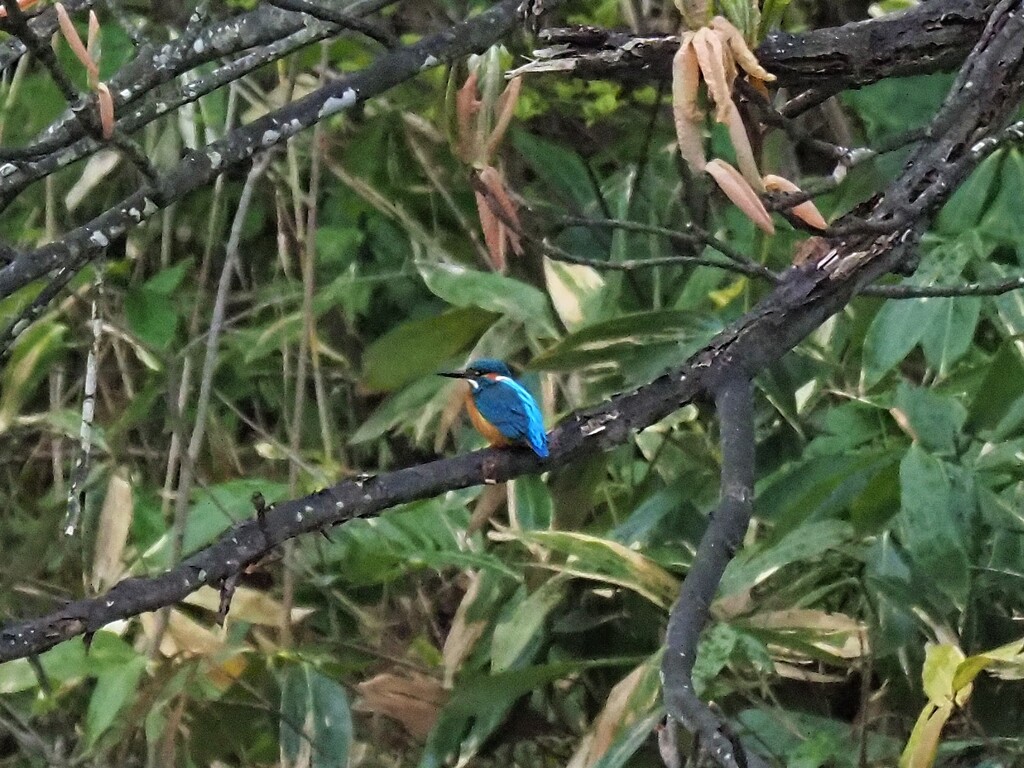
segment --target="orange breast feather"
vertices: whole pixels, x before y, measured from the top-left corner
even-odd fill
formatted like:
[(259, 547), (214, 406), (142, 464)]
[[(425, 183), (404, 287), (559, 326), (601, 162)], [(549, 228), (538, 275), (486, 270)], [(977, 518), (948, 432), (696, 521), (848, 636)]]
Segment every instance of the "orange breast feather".
[(487, 440), (490, 445), (495, 446), (509, 445), (510, 442), (495, 426), (485, 419), (476, 406), (471, 391), (466, 394), (466, 407), (472, 423), (476, 430)]

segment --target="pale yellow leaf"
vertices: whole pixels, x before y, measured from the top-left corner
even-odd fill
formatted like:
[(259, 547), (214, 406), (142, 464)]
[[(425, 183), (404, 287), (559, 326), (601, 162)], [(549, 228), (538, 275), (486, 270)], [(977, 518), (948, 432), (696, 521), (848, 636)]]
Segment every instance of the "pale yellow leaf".
[[(282, 603), (263, 591), (239, 585), (232, 596), (228, 618), (232, 620), (272, 627), (280, 627), (284, 622), (284, 607)], [(184, 602), (207, 610), (215, 614), (220, 608), (220, 592), (210, 586), (205, 586), (185, 597)], [(314, 608), (294, 607), (290, 613), (290, 622), (294, 624), (302, 621), (314, 612)]]
[(544, 257), (544, 271), (547, 290), (555, 309), (565, 326), (572, 332), (589, 319), (594, 319), (599, 308), (606, 282), (599, 272), (590, 266), (564, 263)]
[(94, 592), (100, 592), (115, 583), (124, 573), (122, 558), (131, 524), (134, 509), (132, 489), (125, 469), (119, 468), (110, 475), (99, 519), (95, 543), (90, 584)]
[(362, 698), (352, 707), (357, 710), (385, 716), (400, 723), (408, 732), (421, 741), (425, 741), (433, 727), (441, 710), (449, 696), (439, 680), (413, 671), (404, 671), (399, 674), (385, 672), (356, 685)]

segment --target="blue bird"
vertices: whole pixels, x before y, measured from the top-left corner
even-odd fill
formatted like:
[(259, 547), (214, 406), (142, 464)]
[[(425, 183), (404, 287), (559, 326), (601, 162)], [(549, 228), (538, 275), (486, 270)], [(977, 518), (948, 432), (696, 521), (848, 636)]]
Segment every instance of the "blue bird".
[(494, 359), (481, 359), (473, 362), (463, 371), (441, 372), (441, 376), (464, 379), (470, 384), (466, 399), (466, 407), (474, 427), (493, 446), (520, 444), (528, 445), (540, 458), (547, 458), (549, 454), (548, 445), (541, 412), (533, 396), (520, 384), (513, 379), (511, 372), (505, 363)]

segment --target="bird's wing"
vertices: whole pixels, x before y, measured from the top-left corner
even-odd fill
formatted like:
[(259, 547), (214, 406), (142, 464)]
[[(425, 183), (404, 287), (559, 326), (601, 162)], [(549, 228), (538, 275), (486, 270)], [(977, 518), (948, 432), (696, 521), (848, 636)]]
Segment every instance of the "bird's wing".
[(504, 378), (493, 385), (481, 389), (475, 399), (477, 407), (485, 418), (494, 425), (509, 439), (526, 441), (541, 456), (547, 456), (547, 440), (543, 425), (543, 418), (534, 398), (526, 389), (513, 380)]

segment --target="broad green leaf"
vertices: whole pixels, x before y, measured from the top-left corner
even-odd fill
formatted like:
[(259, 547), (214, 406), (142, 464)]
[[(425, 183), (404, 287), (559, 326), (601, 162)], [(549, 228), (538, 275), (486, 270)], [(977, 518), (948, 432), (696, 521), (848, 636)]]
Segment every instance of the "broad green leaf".
[(46, 372), (46, 363), (60, 350), (67, 329), (65, 325), (51, 320), (40, 320), (24, 331), (14, 344), (9, 358), (0, 373), (0, 434), (7, 431), (20, 411), (23, 404), (34, 392), (35, 387)]
[(901, 488), (901, 510), (896, 520), (901, 540), (911, 554), (915, 566), (934, 581), (943, 591), (958, 600), (963, 600), (970, 589), (969, 562), (964, 543), (964, 531), (958, 515), (959, 511), (953, 505), (953, 488), (949, 472), (943, 463), (915, 444), (907, 452), (901, 464), (900, 474)]
[(677, 361), (685, 359), (688, 350), (693, 349), (719, 329), (707, 323), (706, 316), (683, 310), (660, 310), (650, 312), (629, 314), (588, 325), (569, 335), (532, 361), (530, 367), (542, 370), (577, 370), (587, 366), (605, 364), (625, 365), (634, 362), (638, 356), (650, 354), (651, 349), (671, 347), (678, 353)]
[(146, 667), (146, 657), (137, 656), (125, 664), (110, 667), (99, 674), (89, 702), (86, 719), (86, 734), (89, 745), (94, 746), (99, 738), (111, 727), (124, 707), (129, 703), (137, 692), (139, 679)]
[(538, 476), (524, 476), (509, 481), (510, 495), (510, 518), (512, 525), (527, 530), (545, 530), (551, 527), (553, 516), (554, 506), (550, 491), (545, 483)]
[(443, 710), (428, 739), (418, 768), (441, 768), (457, 755), (458, 759), (450, 764), (466, 765), (484, 742), (504, 720), (511, 706), (523, 696), (561, 679), (588, 669), (622, 666), (634, 666), (638, 661), (633, 658), (608, 658), (595, 660), (556, 663), (513, 670), (492, 675), (467, 676), (461, 680)]
[(386, 515), (370, 520), (356, 520), (336, 529), (332, 534), (332, 543), (323, 545), (310, 565), (324, 561), (339, 565), (335, 578), (356, 585), (381, 584), (395, 580), (412, 569), (425, 568), (441, 569), (452, 566), (463, 568), (483, 568), (515, 581), (521, 580), (521, 574), (505, 565), (495, 554), (484, 551), (479, 541), (467, 540), (465, 530), (469, 523), (468, 500), (475, 496), (476, 491), (468, 490), (442, 498), (419, 501), (388, 511)]
[(985, 375), (973, 394), (968, 410), (968, 423), (972, 429), (991, 429), (996, 427), (1014, 403), (1024, 397), (1024, 362), (1017, 342), (1008, 340), (1002, 343), (988, 365)]
[(992, 190), (1003, 159), (1003, 153), (994, 153), (983, 160), (946, 203), (937, 217), (935, 230), (943, 234), (958, 235), (969, 230), (977, 225), (991, 200)]
[(1020, 217), (1021, 203), (1024, 198), (1024, 154), (1016, 149), (1007, 149), (1000, 169), (1000, 181), (997, 191), (980, 223), (981, 232), (1000, 241), (1016, 245), (1024, 238), (1024, 226)]
[(306, 662), (289, 665), (284, 674), (281, 686), (281, 699), (279, 735), (281, 764), (283, 768), (335, 768), (346, 766), (353, 737), (353, 723), (345, 689), (335, 681), (323, 675)]
[(544, 627), (553, 611), (563, 602), (567, 593), (569, 578), (562, 575), (556, 575), (527, 596), (523, 586), (519, 598), (507, 605), (495, 627), (491, 645), (491, 669), (494, 674), (529, 664), (543, 639)]
[(144, 343), (157, 349), (166, 349), (175, 337), (178, 324), (178, 304), (167, 294), (143, 287), (128, 290), (124, 297), (125, 313), (130, 330)]
[(887, 301), (875, 317), (869, 329), (864, 342), (862, 379), (865, 387), (871, 388), (890, 370), (904, 359), (921, 340), (939, 312), (939, 306), (934, 300), (922, 299)]
[(982, 301), (980, 297), (935, 298), (935, 316), (920, 340), (928, 364), (937, 370), (941, 378), (948, 375), (953, 364), (966, 353), (972, 342), (981, 311)]
[(791, 0), (765, 0), (761, 9), (761, 21), (758, 30), (758, 40), (763, 39), (771, 31), (780, 25), (784, 14)]
[(826, 520), (802, 525), (774, 543), (768, 543), (754, 550), (745, 548), (728, 565), (720, 583), (719, 594), (723, 596), (756, 586), (784, 566), (813, 559), (827, 551), (838, 547), (850, 540), (853, 534), (852, 527), (847, 523), (836, 520)]
[(160, 294), (169, 295), (177, 290), (193, 266), (192, 258), (186, 258), (173, 265), (162, 270), (147, 280), (143, 285), (146, 290)]
[(942, 395), (928, 389), (912, 386), (902, 381), (896, 391), (896, 406), (905, 416), (914, 435), (927, 450), (952, 452), (954, 448), (954, 441), (962, 428), (967, 416), (966, 409), (954, 398)]
[(574, 203), (583, 213), (597, 207), (597, 202), (592, 183), (585, 164), (577, 154), (559, 145), (520, 130), (510, 132), (513, 144), (528, 165), (549, 188), (565, 200)]
[(363, 382), (370, 389), (376, 391), (393, 391), (418, 378), (435, 374), (439, 365), (467, 348), (496, 319), (493, 314), (473, 308), (460, 308), (430, 317), (406, 321), (378, 339), (366, 349), (363, 358)]
[(472, 270), (460, 265), (446, 262), (418, 261), (417, 266), (422, 277), (431, 292), (456, 307), (474, 307), (490, 312), (518, 319), (540, 336), (551, 338), (556, 335), (545, 295), (535, 287), (519, 280), (498, 274)]
[[(427, 376), (412, 383), (386, 400), (363, 422), (350, 439), (351, 443), (356, 444), (378, 439), (388, 431), (405, 422), (413, 413), (423, 413), (438, 397), (442, 389), (447, 386), (447, 381), (441, 377)], [(438, 405), (435, 410), (439, 413), (443, 405)]]

